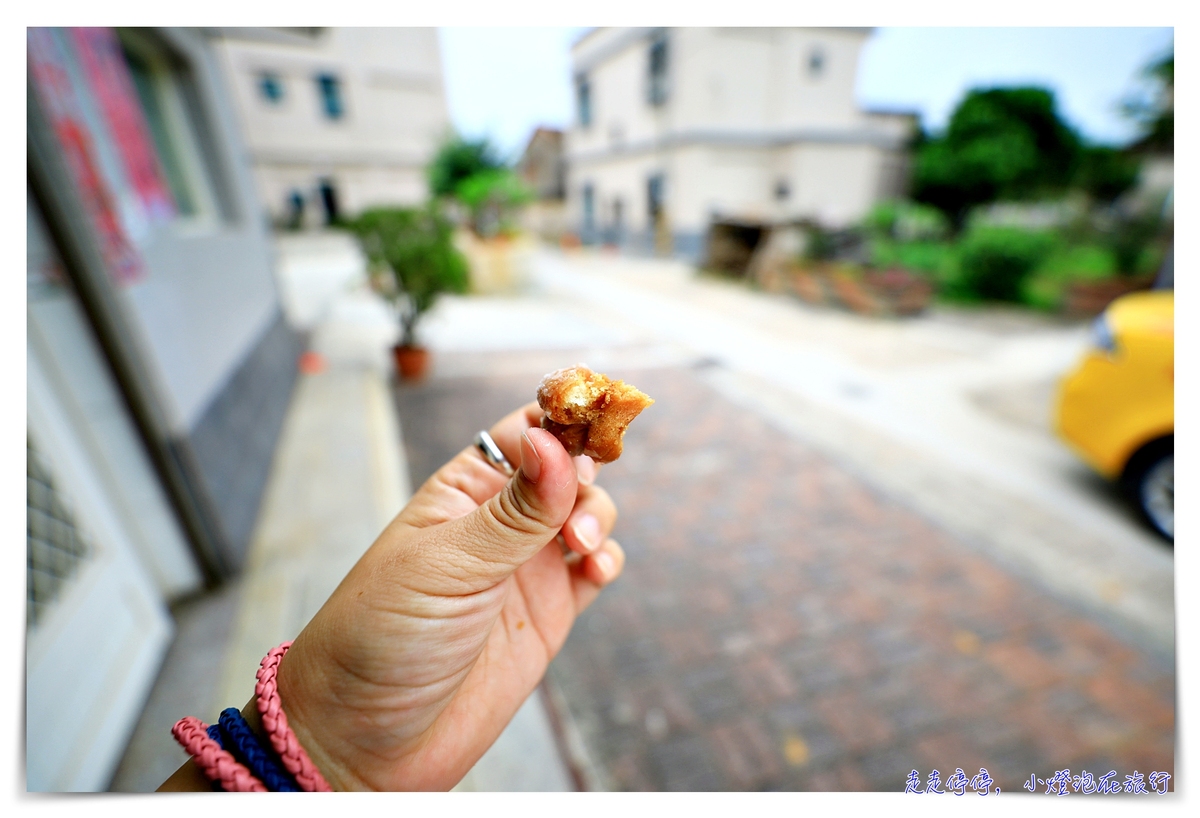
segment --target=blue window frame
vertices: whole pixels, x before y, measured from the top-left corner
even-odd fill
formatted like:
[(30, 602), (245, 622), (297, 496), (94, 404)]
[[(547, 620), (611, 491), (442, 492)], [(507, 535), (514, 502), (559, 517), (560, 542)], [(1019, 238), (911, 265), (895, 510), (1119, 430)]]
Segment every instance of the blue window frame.
[(589, 127), (592, 121), (592, 111), (591, 88), (590, 82), (586, 76), (580, 76), (577, 80), (576, 86), (577, 94), (578, 121), (580, 126), (585, 128)]
[(282, 79), (277, 73), (266, 71), (259, 74), (258, 88), (261, 95), (269, 104), (278, 104), (282, 101), (284, 94), (284, 87)]
[(594, 230), (595, 222), (595, 194), (593, 185), (588, 183), (583, 186), (582, 193), (583, 225), (584, 231), (589, 233)]
[(344, 117), (344, 104), (340, 80), (332, 74), (321, 74), (316, 77), (316, 81), (324, 114), (329, 119), (336, 120)]
[(647, 100), (651, 106), (661, 106), (667, 102), (668, 94), (668, 42), (665, 32), (660, 32), (652, 39), (649, 50), (647, 93)]

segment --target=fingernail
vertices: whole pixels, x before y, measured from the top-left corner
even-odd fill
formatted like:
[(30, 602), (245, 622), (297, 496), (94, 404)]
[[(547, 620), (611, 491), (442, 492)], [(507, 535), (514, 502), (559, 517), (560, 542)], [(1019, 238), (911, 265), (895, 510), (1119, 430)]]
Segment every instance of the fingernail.
[(529, 437), (529, 429), (521, 435), (521, 464), (520, 469), (522, 473), (529, 482), (536, 484), (540, 476), (542, 466), (540, 455)]
[(580, 455), (574, 458), (577, 472), (578, 483), (583, 486), (591, 485), (594, 481), (596, 476), (596, 467), (594, 461), (588, 455)]
[(615, 562), (613, 557), (607, 552), (602, 551), (592, 556), (592, 558), (600, 572), (605, 579), (611, 578), (615, 571)]
[(601, 543), (601, 534), (599, 522), (593, 515), (583, 514), (572, 525), (573, 534), (586, 553), (592, 553)]

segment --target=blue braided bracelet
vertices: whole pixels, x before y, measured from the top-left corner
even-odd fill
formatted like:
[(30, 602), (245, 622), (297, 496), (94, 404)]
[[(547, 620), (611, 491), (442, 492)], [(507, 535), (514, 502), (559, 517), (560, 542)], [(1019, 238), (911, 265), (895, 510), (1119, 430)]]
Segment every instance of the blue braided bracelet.
[[(206, 732), (209, 738), (218, 744), (223, 749), (225, 749), (225, 742), (222, 741), (221, 732), (217, 723), (207, 727)], [(219, 791), (225, 791), (219, 781), (210, 781), (212, 787)]]
[(271, 792), (298, 792), (299, 788), (295, 780), (282, 766), (272, 751), (263, 746), (259, 738), (250, 727), (238, 709), (231, 707), (220, 713), (219, 724), (223, 748), (234, 754)]

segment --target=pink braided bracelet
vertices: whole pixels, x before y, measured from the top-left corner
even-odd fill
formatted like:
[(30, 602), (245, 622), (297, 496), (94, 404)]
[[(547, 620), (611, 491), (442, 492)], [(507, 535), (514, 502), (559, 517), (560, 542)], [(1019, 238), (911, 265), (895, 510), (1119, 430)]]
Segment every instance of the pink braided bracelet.
[(177, 722), (172, 729), (172, 734), (194, 760), (208, 779), (220, 783), (224, 790), (231, 792), (268, 792), (267, 788), (244, 766), (207, 735), (207, 726), (195, 717), (189, 716)]
[(289, 726), (286, 715), (283, 711), (276, 680), (279, 664), (293, 642), (288, 641), (269, 651), (262, 661), (257, 676), (256, 693), (257, 707), (272, 745), (288, 772), (292, 774), (302, 789), (311, 792), (332, 792), (330, 785), (312, 761)]

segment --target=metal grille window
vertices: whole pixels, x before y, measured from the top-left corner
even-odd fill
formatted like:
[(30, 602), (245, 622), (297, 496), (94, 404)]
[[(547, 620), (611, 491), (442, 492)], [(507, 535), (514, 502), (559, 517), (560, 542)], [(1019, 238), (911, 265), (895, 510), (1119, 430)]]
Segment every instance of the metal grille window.
[(92, 546), (78, 527), (72, 512), (55, 486), (50, 469), (31, 441), (27, 437), (27, 628), (36, 625), (60, 594), (63, 585), (79, 570), (81, 563), (93, 554)]

